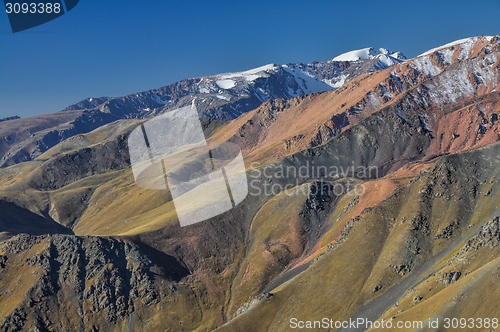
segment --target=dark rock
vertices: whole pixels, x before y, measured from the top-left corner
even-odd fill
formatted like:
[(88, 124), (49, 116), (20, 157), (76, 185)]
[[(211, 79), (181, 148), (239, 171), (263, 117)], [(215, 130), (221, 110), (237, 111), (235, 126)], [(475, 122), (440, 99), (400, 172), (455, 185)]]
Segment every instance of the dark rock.
[(447, 286), (452, 284), (456, 282), (462, 275), (462, 273), (460, 272), (444, 272), (441, 278), (441, 282), (442, 282)]

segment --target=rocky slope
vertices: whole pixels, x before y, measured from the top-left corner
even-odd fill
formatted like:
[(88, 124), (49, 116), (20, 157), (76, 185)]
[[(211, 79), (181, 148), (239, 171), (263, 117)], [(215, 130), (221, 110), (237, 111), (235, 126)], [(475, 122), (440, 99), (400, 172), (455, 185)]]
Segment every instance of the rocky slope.
[[(498, 214), (500, 210), (498, 203), (498, 154), (500, 147), (498, 143), (486, 148), (442, 158), (378, 204), (357, 214), (339, 215), (331, 230), (339, 236), (326, 249), (308, 269), (287, 283), (273, 290), (269, 298), (255, 302), (252, 308), (223, 326), (219, 331), (289, 331), (291, 316), (301, 320), (321, 320), (324, 316), (335, 321), (362, 318), (370, 320), (414, 321), (431, 318), (476, 317), (495, 317), (499, 305), (498, 288), (499, 249)], [(367, 330), (361, 327), (352, 331)]]
[[(332, 138), (385, 106), (395, 104), (400, 118), (404, 121), (417, 117), (421, 123), (420, 130), (434, 137), (432, 150), (438, 154), (486, 145), (496, 140), (497, 103), (498, 67), (498, 58), (500, 54), (497, 37), (475, 37), (431, 52), (378, 72), (359, 76), (339, 89), (318, 95), (268, 101), (255, 110), (243, 115), (229, 124), (212, 139), (223, 141), (228, 140), (237, 144), (244, 150), (247, 159), (265, 162), (273, 161), (301, 150), (323, 144)], [(469, 120), (456, 121), (463, 118)]]
[(142, 319), (156, 316), (160, 305), (167, 297), (184, 302), (179, 295), (187, 291), (185, 286), (175, 284), (190, 272), (174, 259), (164, 255), (155, 257), (153, 253), (132, 243), (109, 239), (58, 235), (36, 237), (24, 235), (15, 237), (1, 245), (2, 261), (0, 276), (3, 291), (1, 297), (3, 318), (0, 327), (2, 331), (36, 330), (41, 331), (59, 330), (90, 331), (116, 329), (117, 324), (121, 325), (121, 331), (135, 331), (140, 328)]

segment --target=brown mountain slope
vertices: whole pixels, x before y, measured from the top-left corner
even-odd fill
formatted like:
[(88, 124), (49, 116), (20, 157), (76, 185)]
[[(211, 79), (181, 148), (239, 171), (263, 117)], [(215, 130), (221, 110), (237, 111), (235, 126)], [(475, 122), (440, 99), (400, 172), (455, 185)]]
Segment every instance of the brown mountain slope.
[(489, 147), (443, 158), (379, 204), (362, 212), (330, 247), (311, 267), (288, 283), (273, 290), (270, 298), (259, 301), (250, 309), (219, 329), (223, 331), (289, 331), (291, 317), (304, 321), (321, 320), (324, 316), (335, 321), (359, 317), (374, 321), (380, 318), (411, 321), (420, 319), (454, 317), (487, 317), (494, 318), (500, 307), (498, 292), (498, 262), (500, 238), (498, 219), (500, 208), (498, 204), (499, 157), (500, 147), (498, 143)]
[[(28, 198), (32, 201), (32, 208), (43, 210), (50, 206), (50, 202), (62, 203), (68, 199), (68, 204), (73, 204), (69, 198), (74, 190), (90, 189), (90, 207), (85, 209), (84, 216), (73, 225), (80, 235), (86, 232), (96, 232), (109, 235), (111, 225), (127, 225), (128, 231), (121, 230), (126, 234), (134, 230), (140, 234), (135, 240), (149, 245), (166, 254), (173, 257), (190, 271), (190, 275), (183, 278), (182, 282), (188, 282), (197, 299), (195, 304), (187, 305), (184, 310), (190, 311), (199, 306), (201, 311), (194, 311), (197, 318), (193, 320), (201, 331), (222, 324), (226, 316), (221, 310), (231, 299), (231, 285), (240, 265), (234, 263), (242, 261), (249, 224), (260, 207), (269, 197), (265, 195), (256, 197), (252, 196), (236, 209), (212, 220), (189, 227), (180, 228), (174, 217), (169, 219), (168, 215), (160, 213), (154, 218), (147, 218), (145, 225), (135, 224), (134, 220), (125, 223), (117, 211), (134, 212), (133, 206), (139, 206), (149, 212), (147, 203), (153, 202), (150, 195), (164, 197), (162, 193), (149, 192), (143, 200), (134, 200), (141, 191), (135, 186), (129, 169), (101, 174), (94, 174), (57, 189), (47, 186), (23, 189), (21, 197), (16, 189), (17, 185), (25, 186), (31, 184), (23, 179), (30, 179), (29, 174), (49, 161), (41, 161), (25, 164), (26, 170), (20, 164), (6, 169), (2, 177), (6, 182), (15, 182), (5, 189), (3, 195), (16, 195), (17, 199)], [(14, 266), (6, 265), (2, 279), (8, 281), (4, 289), (10, 289), (17, 279), (18, 273)], [(15, 321), (14, 316), (31, 311), (23, 301), (11, 312), (5, 316), (5, 322)], [(54, 293), (43, 296), (44, 304), (57, 313), (60, 309), (53, 304)], [(249, 291), (241, 290), (239, 297), (243, 300), (236, 300), (236, 304), (244, 301), (261, 289), (257, 288)], [(56, 161), (69, 154), (74, 154), (79, 149), (62, 153), (49, 158), (50, 164), (58, 167)], [(92, 324), (108, 329), (107, 322), (92, 318)], [(359, 150), (373, 151), (373, 147), (359, 141)], [(134, 195), (127, 196), (119, 192), (120, 187), (135, 191)], [(307, 155), (297, 156), (297, 162), (302, 163), (310, 159)], [(56, 292), (57, 296), (66, 296), (67, 290), (62, 289)], [(52, 207), (49, 211), (60, 214), (62, 210)], [(351, 139), (355, 142), (356, 131), (350, 131)], [(109, 196), (111, 204), (102, 199), (101, 195)], [(93, 147), (98, 150), (100, 145), (104, 146), (110, 142), (106, 141)], [(275, 179), (286, 184), (292, 179)], [(115, 204), (123, 204), (125, 208), (117, 210)], [(168, 208), (164, 201), (159, 204), (159, 208)], [(140, 317), (151, 319), (153, 314), (145, 314)], [(36, 254), (35, 252), (26, 252), (26, 258)], [(31, 290), (30, 284), (36, 281), (29, 279), (27, 288)], [(341, 146), (347, 144), (348, 140), (336, 143)], [(343, 164), (350, 164), (349, 160), (343, 160)], [(317, 235), (310, 238), (318, 241)], [(101, 207), (97, 201), (104, 201)], [(106, 303), (102, 310), (109, 308)], [(159, 320), (158, 324), (163, 324), (164, 320)], [(72, 173), (68, 173), (68, 177), (73, 177)], [(87, 213), (90, 217), (85, 221)], [(171, 297), (164, 300), (170, 302)], [(49, 321), (58, 319), (53, 317)], [(304, 222), (311, 221), (306, 218)], [(73, 324), (74, 320), (67, 323)]]

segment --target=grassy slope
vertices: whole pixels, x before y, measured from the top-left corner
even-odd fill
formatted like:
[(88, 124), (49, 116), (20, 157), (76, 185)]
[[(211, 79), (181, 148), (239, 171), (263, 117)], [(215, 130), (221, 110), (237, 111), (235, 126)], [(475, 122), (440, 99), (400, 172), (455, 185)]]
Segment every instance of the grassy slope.
[(307, 188), (304, 192), (293, 188), (270, 199), (259, 211), (252, 221), (247, 246), (247, 253), (239, 268), (239, 271), (232, 285), (232, 296), (228, 311), (231, 316), (240, 307), (252, 297), (260, 293), (265, 285), (287, 268), (294, 264), (302, 255), (307, 243), (305, 224), (299, 215), (307, 197)]
[[(376, 299), (382, 294), (387, 296), (391, 305), (382, 316), (386, 318), (395, 316), (399, 319), (426, 319), (430, 317), (469, 317), (494, 315), (500, 303), (497, 286), (499, 248), (495, 245), (485, 245), (476, 250), (460, 251), (473, 233), (479, 230), (480, 226), (498, 214), (500, 193), (497, 186), (500, 176), (498, 172), (500, 144), (472, 152), (444, 158), (417, 177), (406, 186), (361, 215), (361, 219), (344, 241), (336, 248), (320, 257), (311, 267), (288, 283), (274, 290), (274, 295), (222, 327), (220, 331), (285, 331), (289, 329), (289, 320), (292, 316), (303, 320), (320, 319), (326, 316), (335, 320), (349, 318), (363, 305), (377, 304)], [(463, 279), (448, 287), (441, 281), (444, 272), (462, 272)], [(416, 279), (399, 297), (394, 290), (398, 287), (391, 287), (399, 281), (410, 280), (415, 272)], [(425, 262), (433, 262), (432, 258), (437, 259), (434, 264), (426, 266)], [(381, 289), (374, 292), (376, 286)]]

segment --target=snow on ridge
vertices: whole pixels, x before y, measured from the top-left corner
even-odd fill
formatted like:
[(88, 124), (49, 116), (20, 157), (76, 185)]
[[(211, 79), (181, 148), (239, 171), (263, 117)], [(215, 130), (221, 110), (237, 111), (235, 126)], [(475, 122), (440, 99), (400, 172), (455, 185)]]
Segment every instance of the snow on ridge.
[(260, 77), (264, 77), (267, 76), (266, 71), (271, 70), (275, 70), (279, 67), (278, 66), (274, 64), (268, 64), (263, 66), (252, 69), (246, 71), (238, 72), (228, 73), (213, 75), (215, 77), (220, 81), (229, 79), (234, 78), (244, 78), (248, 81), (252, 81)]
[(332, 61), (357, 61), (361, 59), (368, 59), (370, 56), (370, 54), (373, 49), (373, 47), (368, 47), (370, 48), (359, 49), (361, 50), (356, 50), (344, 53), (332, 59)]
[(283, 65), (282, 67), (284, 71), (285, 71), (293, 76), (298, 86), (302, 91), (304, 93), (299, 93), (298, 90), (288, 94), (295, 96), (303, 94), (307, 94), (316, 92), (327, 91), (331, 90), (332, 86), (321, 80), (313, 76), (309, 73), (301, 69), (295, 65)]
[[(480, 38), (482, 37), (471, 37), (462, 39), (440, 46), (437, 47), (427, 51), (417, 56), (418, 57), (428, 55), (438, 50), (461, 44), (475, 42)], [(493, 37), (494, 36), (483, 36), (486, 40), (490, 41)]]
[[(234, 72), (211, 75), (206, 77), (208, 81), (204, 80), (198, 84), (200, 93), (209, 93), (213, 92), (213, 88), (210, 87), (210, 83), (207, 86), (206, 82), (215, 82), (215, 87), (217, 90), (217, 87), (225, 90), (233, 88), (241, 82), (251, 82), (259, 78), (268, 77), (269, 75), (268, 71), (275, 71), (280, 67), (274, 64), (268, 64), (263, 66), (262, 66), (245, 71), (238, 72)], [(200, 83), (205, 83), (201, 85)]]
[(331, 61), (355, 61), (369, 59), (377, 57), (378, 58), (384, 58), (385, 63), (390, 58), (392, 59), (401, 60), (405, 59), (404, 55), (400, 52), (396, 52), (394, 53), (384, 48), (380, 48), (376, 51), (373, 47), (365, 48), (344, 53), (332, 59)]
[(394, 61), (394, 60), (395, 59), (387, 55), (383, 54), (378, 56), (379, 61), (388, 67), (398, 62)]
[[(268, 77), (271, 71), (275, 72), (281, 68), (286, 72), (292, 75), (298, 86), (298, 90), (288, 94), (294, 96), (329, 90), (335, 87), (327, 83), (318, 77), (317, 73), (308, 71), (308, 68), (302, 69), (298, 66), (294, 64), (283, 65), (269, 64), (264, 66), (259, 67), (245, 71), (231, 73), (219, 74), (211, 76), (214, 80), (216, 85), (220, 88), (225, 90), (233, 88), (241, 82), (251, 82), (259, 78)], [(267, 96), (264, 100), (268, 100)], [(203, 90), (205, 92), (209, 91)]]
[[(273, 63), (262, 66), (241, 72), (233, 72), (211, 75), (207, 77), (209, 82), (214, 82), (213, 87), (227, 90), (252, 82), (260, 78), (265, 78), (272, 74), (272, 72), (276, 73), (281, 69), (293, 76), (301, 92), (296, 91), (290, 95), (306, 94), (314, 92), (326, 91), (338, 88), (344, 84), (347, 80), (349, 75), (342, 73), (333, 77), (325, 78), (319, 75), (316, 68), (310, 64), (305, 66), (296, 64), (278, 65)], [(338, 56), (324, 63), (335, 61), (355, 61), (369, 59), (377, 59), (378, 61), (374, 67), (379, 70), (389, 67), (406, 59), (401, 52), (392, 52), (384, 48), (380, 48), (377, 50), (372, 47), (368, 47), (360, 50), (351, 51)], [(204, 84), (198, 87), (200, 93), (211, 93), (213, 88)]]

